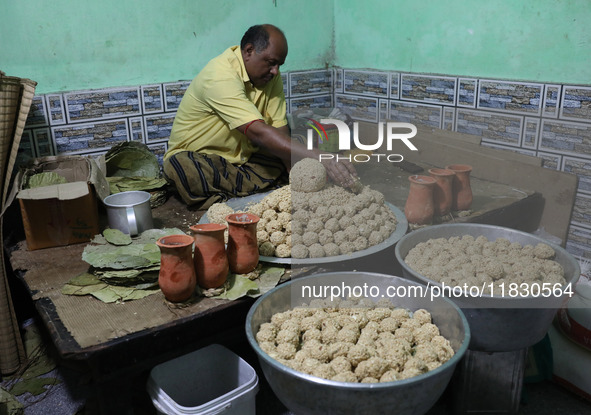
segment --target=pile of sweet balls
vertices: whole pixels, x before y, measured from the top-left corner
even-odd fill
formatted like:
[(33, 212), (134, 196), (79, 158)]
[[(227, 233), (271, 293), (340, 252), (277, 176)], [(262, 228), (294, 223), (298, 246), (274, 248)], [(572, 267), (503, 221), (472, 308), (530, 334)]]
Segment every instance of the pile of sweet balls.
[[(260, 217), (257, 227), (257, 236), (260, 254), (266, 256), (301, 258), (316, 258), (350, 254), (357, 251), (361, 251), (384, 241), (395, 231), (397, 223), (395, 214), (384, 204), (384, 194), (365, 186), (357, 193), (328, 183), (325, 167), (317, 160), (306, 158), (296, 163), (290, 171), (290, 184), (271, 192), (258, 203), (247, 206), (245, 210)], [(225, 223), (224, 216), (235, 211), (224, 203), (216, 203), (209, 208), (207, 215), (210, 222)]]

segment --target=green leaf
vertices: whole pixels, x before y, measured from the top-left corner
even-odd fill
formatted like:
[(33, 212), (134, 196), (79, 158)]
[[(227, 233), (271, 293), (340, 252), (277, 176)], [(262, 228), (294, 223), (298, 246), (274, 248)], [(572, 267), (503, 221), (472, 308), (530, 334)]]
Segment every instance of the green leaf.
[(118, 229), (106, 229), (103, 231), (103, 235), (108, 243), (115, 245), (122, 246), (131, 244), (132, 240), (130, 235), (124, 233)]
[(219, 298), (233, 300), (243, 297), (250, 293), (258, 292), (259, 288), (258, 284), (254, 281), (242, 276), (234, 274), (230, 274), (227, 281), (228, 289), (219, 296)]
[(28, 184), (27, 188), (34, 188), (54, 185), (66, 183), (68, 182), (66, 178), (54, 172), (43, 172), (32, 175), (28, 179)]
[(100, 283), (99, 279), (98, 278), (95, 274), (87, 272), (86, 272), (72, 278), (68, 281), (68, 284), (78, 286), (83, 286), (94, 285)]
[(151, 280), (158, 277), (158, 272), (154, 273), (151, 271), (157, 271), (161, 268), (158, 264), (150, 267), (138, 269), (109, 270), (100, 270), (94, 271), (97, 277), (102, 280), (109, 280), (113, 279), (120, 280), (132, 280), (137, 278), (135, 277), (139, 277), (143, 280)]
[(83, 260), (96, 268), (111, 268), (115, 269), (138, 268), (148, 267), (160, 263), (160, 252), (156, 244), (139, 244), (133, 243), (125, 246), (105, 245), (87, 245), (84, 250), (82, 256)]
[(160, 237), (165, 236), (179, 234), (186, 234), (185, 232), (177, 228), (166, 228), (162, 229), (150, 229), (143, 232), (136, 238), (135, 238), (134, 242), (143, 243), (155, 243)]
[(151, 178), (160, 176), (160, 167), (156, 157), (145, 144), (136, 142), (122, 142), (112, 147), (105, 155), (105, 161), (107, 169), (107, 177), (115, 176), (122, 177), (149, 177)]
[(141, 284), (146, 284), (150, 285), (157, 284), (159, 275), (159, 266), (150, 268), (135, 270), (110, 270), (103, 273), (98, 270), (97, 274), (100, 280), (109, 284), (116, 285), (133, 286), (137, 286)]
[(101, 283), (92, 285), (82, 286), (73, 285), (66, 283), (61, 290), (62, 295), (79, 295), (77, 296), (89, 295), (106, 287), (108, 285), (105, 283)]
[(35, 396), (39, 395), (45, 392), (46, 390), (45, 386), (50, 385), (56, 385), (62, 382), (59, 379), (51, 377), (37, 377), (26, 380), (22, 380), (14, 385), (11, 389), (10, 392), (16, 396), (19, 396), (27, 392)]
[(50, 354), (45, 353), (46, 349), (45, 344), (39, 330), (34, 324), (26, 327), (23, 338), (26, 352), (29, 361), (27, 369), (20, 375), (20, 379), (27, 380), (42, 375), (47, 374), (56, 368), (56, 362)]
[(140, 299), (153, 294), (159, 292), (159, 290), (138, 290), (133, 288), (117, 286), (108, 285), (100, 290), (93, 292), (92, 295), (98, 299), (106, 303), (110, 303), (124, 301), (128, 301), (136, 299)]
[(159, 189), (165, 186), (168, 182), (163, 178), (134, 177), (108, 177), (107, 179), (109, 183), (110, 190), (112, 194), (121, 192), (138, 190), (143, 191), (151, 191)]
[(151, 282), (141, 283), (131, 286), (137, 290), (153, 290), (159, 288), (158, 280), (156, 279), (155, 281)]
[(24, 415), (24, 406), (16, 399), (14, 395), (10, 393), (3, 388), (0, 387), (0, 413), (7, 415)]
[(259, 290), (255, 293), (250, 293), (246, 295), (255, 298), (269, 291), (276, 286), (285, 272), (285, 268), (279, 267), (271, 267), (267, 268), (264, 268), (257, 280), (253, 280), (257, 283)]

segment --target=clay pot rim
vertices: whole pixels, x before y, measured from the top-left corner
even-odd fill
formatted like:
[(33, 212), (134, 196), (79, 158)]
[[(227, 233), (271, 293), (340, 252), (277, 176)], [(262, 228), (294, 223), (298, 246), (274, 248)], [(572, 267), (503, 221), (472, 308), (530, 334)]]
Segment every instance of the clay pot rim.
[(409, 181), (419, 184), (424, 184), (428, 185), (431, 184), (435, 184), (436, 182), (435, 178), (431, 177), (432, 176), (420, 175), (412, 175), (410, 176), (409, 177)]
[(201, 233), (214, 232), (223, 230), (227, 229), (227, 225), (223, 224), (211, 223), (206, 223), (202, 224), (198, 224), (190, 226), (190, 230), (194, 232)]
[(472, 166), (465, 164), (452, 164), (445, 167), (445, 169), (447, 169), (460, 172), (468, 172), (472, 171)]
[[(245, 212), (239, 213), (233, 213), (226, 216), (225, 219), (228, 223), (239, 225), (243, 225), (256, 224), (260, 219), (260, 217), (254, 214)], [(247, 220), (241, 220), (237, 218), (243, 217)]]
[(184, 234), (176, 234), (174, 235), (168, 235), (160, 237), (156, 242), (157, 246), (166, 248), (175, 247), (185, 247), (190, 245), (194, 243), (194, 239), (192, 236)]
[(456, 174), (453, 170), (446, 168), (431, 168), (427, 170), (430, 174), (438, 176), (452, 176)]

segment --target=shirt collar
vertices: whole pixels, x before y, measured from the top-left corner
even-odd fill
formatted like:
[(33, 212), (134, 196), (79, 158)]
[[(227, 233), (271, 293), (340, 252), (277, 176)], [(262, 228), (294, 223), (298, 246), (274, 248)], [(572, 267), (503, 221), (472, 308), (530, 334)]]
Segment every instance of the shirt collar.
[(240, 46), (233, 46), (230, 48), (236, 57), (238, 62), (240, 66), (240, 72), (243, 82), (248, 83), (252, 86), (252, 84), (249, 77), (245, 67)]

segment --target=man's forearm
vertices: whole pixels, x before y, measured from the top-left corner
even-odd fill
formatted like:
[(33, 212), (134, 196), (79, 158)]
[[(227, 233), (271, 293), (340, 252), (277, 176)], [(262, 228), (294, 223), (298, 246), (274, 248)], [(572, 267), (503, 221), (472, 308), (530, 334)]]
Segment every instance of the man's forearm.
[[(243, 133), (246, 131), (246, 137), (259, 147), (280, 158), (289, 170), (291, 164), (307, 157), (318, 160), (320, 152), (316, 149), (309, 150), (301, 143), (291, 140), (287, 126), (278, 128), (273, 127), (268, 125), (263, 122), (255, 122), (250, 125), (246, 124), (237, 128)], [(349, 163), (343, 162), (334, 162), (332, 160), (324, 163), (329, 175), (334, 182), (342, 186), (348, 187), (355, 183), (351, 176), (356, 176), (355, 168)]]

